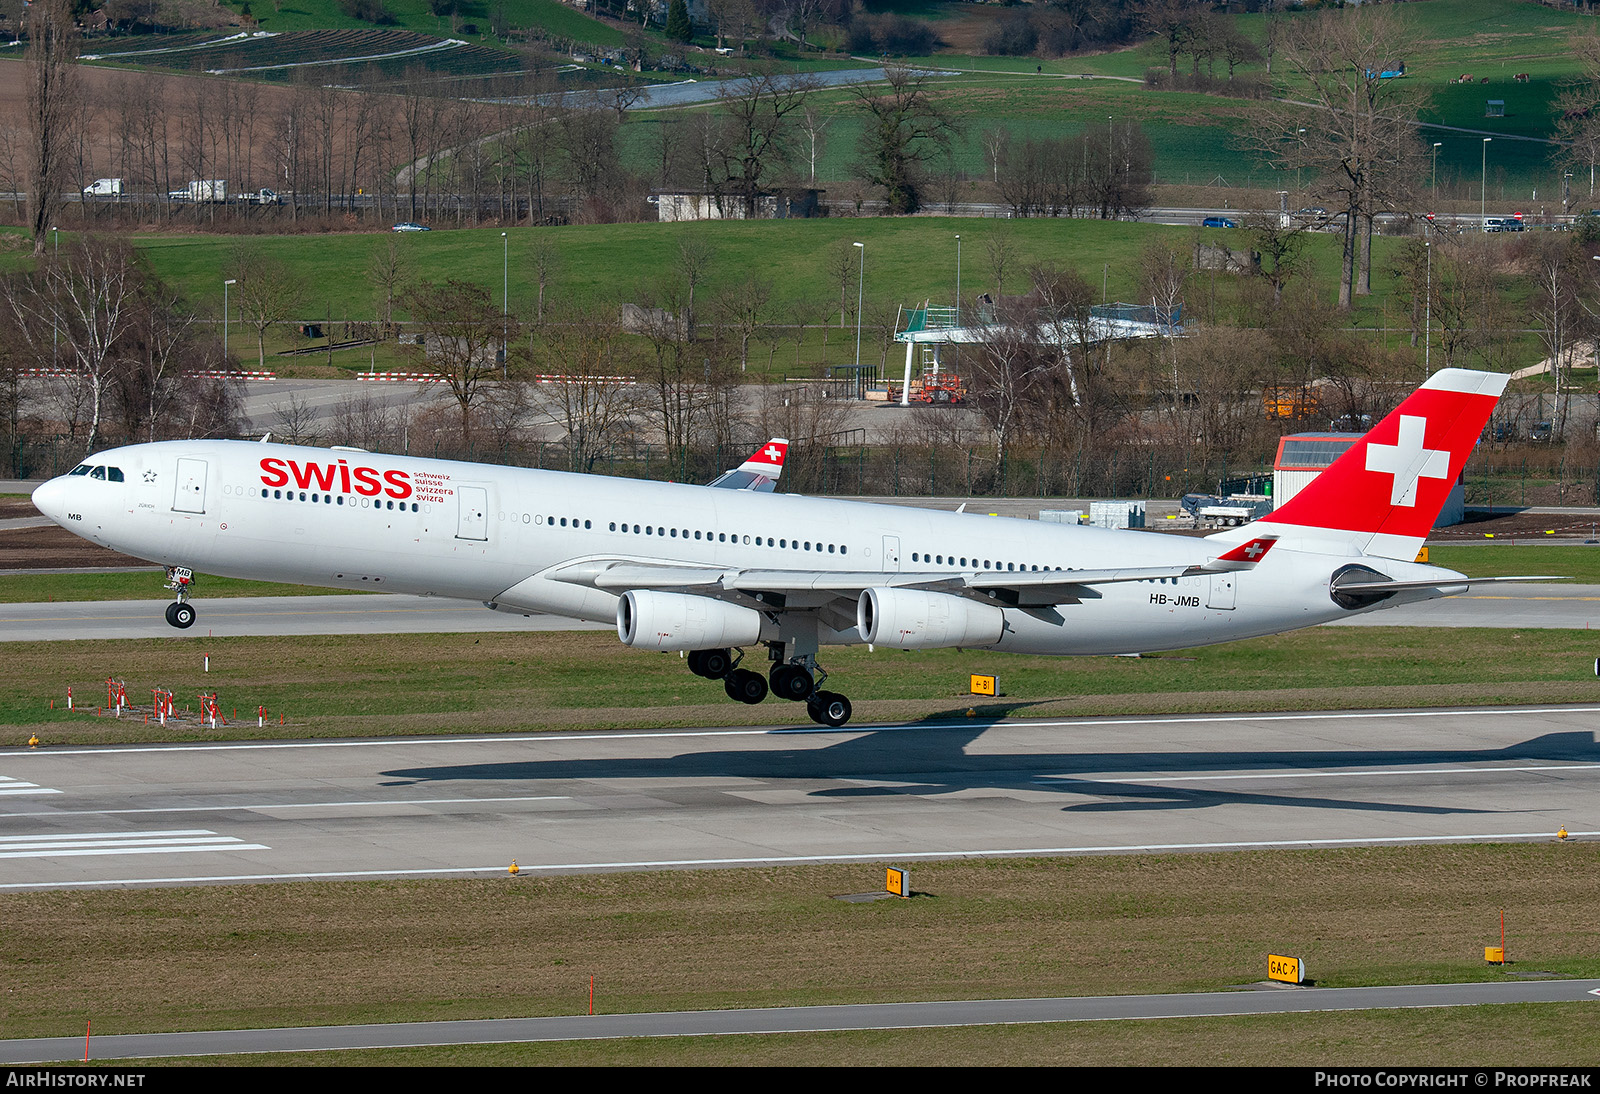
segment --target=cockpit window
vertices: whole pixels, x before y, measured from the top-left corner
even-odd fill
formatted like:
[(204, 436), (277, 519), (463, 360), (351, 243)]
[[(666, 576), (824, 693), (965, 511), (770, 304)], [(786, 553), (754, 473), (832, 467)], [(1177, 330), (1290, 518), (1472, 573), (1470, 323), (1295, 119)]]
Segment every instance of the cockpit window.
[(106, 477), (106, 469), (102, 466), (97, 466), (92, 469), (90, 477), (99, 480), (104, 480)]
[(91, 465), (84, 464), (76, 467), (68, 473), (71, 476), (84, 476), (89, 474), (91, 470)]
[(123, 471), (117, 467), (109, 466), (106, 468), (108, 481), (115, 482), (121, 482), (125, 481)]

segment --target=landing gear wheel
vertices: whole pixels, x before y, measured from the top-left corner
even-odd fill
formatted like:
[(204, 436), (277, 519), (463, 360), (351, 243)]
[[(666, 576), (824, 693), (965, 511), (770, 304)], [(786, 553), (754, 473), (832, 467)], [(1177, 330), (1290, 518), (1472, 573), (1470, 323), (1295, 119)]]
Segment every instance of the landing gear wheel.
[(818, 723), (839, 728), (848, 722), (852, 713), (852, 707), (849, 700), (842, 694), (825, 691), (820, 691), (811, 696), (807, 703), (808, 713), (811, 718)]
[(767, 681), (760, 675), (749, 670), (739, 669), (731, 673), (725, 680), (725, 691), (731, 699), (753, 705), (761, 702), (766, 698), (768, 691)]
[(718, 648), (699, 651), (701, 657), (702, 675), (711, 679), (720, 679), (726, 677), (733, 662), (732, 656), (729, 650), (725, 648)]
[(815, 685), (810, 672), (801, 665), (784, 664), (772, 667), (769, 677), (772, 694), (783, 699), (796, 702), (805, 700), (812, 694)]
[(165, 616), (169, 625), (179, 629), (186, 629), (194, 624), (196, 617), (195, 609), (187, 603), (172, 603), (167, 606)]

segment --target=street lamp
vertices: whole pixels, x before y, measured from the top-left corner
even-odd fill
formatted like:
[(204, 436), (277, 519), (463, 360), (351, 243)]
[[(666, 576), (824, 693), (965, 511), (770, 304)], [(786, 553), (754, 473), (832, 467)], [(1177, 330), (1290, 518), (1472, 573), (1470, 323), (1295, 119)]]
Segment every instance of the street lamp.
[[(59, 333), (59, 319), (52, 307), (53, 322), (52, 347), (52, 367), (59, 367), (59, 355), (58, 351)], [(57, 226), (52, 225), (51, 230), (53, 237), (54, 259), (58, 265), (59, 259), (59, 230)]]
[(508, 292), (508, 239), (507, 232), (502, 231), (503, 252), (502, 337), (502, 380), (506, 379), (508, 374), (508, 315), (509, 311)]
[(1431, 220), (1428, 225), (1425, 246), (1427, 250), (1427, 285), (1425, 301), (1425, 374), (1431, 375), (1431, 238), (1433, 227)]
[(1482, 174), (1480, 192), (1480, 228), (1486, 228), (1486, 161), (1487, 145), (1493, 139), (1485, 136), (1482, 140)]
[(1436, 193), (1437, 187), (1437, 157), (1439, 148), (1442, 146), (1442, 142), (1432, 142), (1432, 185), (1431, 189)]
[(236, 279), (228, 279), (224, 281), (225, 298), (224, 311), (224, 357), (226, 360), (229, 345), (228, 334), (229, 308), (229, 287), (236, 283)]
[(864, 297), (864, 243), (854, 241), (853, 246), (860, 249), (860, 254), (858, 280), (858, 297), (855, 363), (857, 377), (859, 378), (861, 361), (860, 356), (862, 321), (862, 304)]
[(961, 324), (961, 234), (956, 234), (955, 239), (957, 247), (956, 280), (955, 323), (958, 328)]

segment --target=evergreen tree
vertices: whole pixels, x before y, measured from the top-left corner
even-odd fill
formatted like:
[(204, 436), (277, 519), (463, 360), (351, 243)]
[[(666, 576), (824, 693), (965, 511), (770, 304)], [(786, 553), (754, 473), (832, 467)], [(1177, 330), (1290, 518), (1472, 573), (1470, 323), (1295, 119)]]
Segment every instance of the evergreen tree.
[(694, 33), (685, 0), (671, 0), (668, 12), (665, 30), (666, 35), (669, 39), (683, 43), (690, 42)]

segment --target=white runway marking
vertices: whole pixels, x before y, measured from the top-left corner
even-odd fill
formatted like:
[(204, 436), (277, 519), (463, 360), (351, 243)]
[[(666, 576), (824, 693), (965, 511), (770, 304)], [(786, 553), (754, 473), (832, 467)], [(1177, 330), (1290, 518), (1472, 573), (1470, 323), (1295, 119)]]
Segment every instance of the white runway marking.
[(0, 817), (47, 817), (127, 815), (133, 814), (244, 811), (269, 811), (299, 809), (491, 804), (572, 800), (567, 796), (546, 795), (542, 796), (522, 796), (416, 799), (394, 799), (288, 803), (238, 803), (203, 806), (89, 810), (58, 810), (0, 813)]
[(198, 745), (164, 745), (0, 751), (0, 757), (100, 755), (258, 750), (450, 746), (517, 743), (555, 743), (590, 740), (689, 739), (799, 735), (830, 735), (853, 737), (868, 733), (964, 730), (979, 732), (992, 728), (1031, 729), (1120, 726), (1382, 720), (1413, 718), (1478, 717), (1516, 718), (1543, 715), (1600, 714), (1600, 706), (1559, 706), (1550, 708), (1389, 710), (1383, 711), (1238, 714), (1191, 716), (1152, 716), (1133, 718), (1088, 718), (1064, 720), (968, 720), (952, 722), (883, 723), (853, 724), (844, 728), (785, 726), (692, 730), (613, 731), (457, 737), (379, 738), (333, 741), (222, 742)]
[[(754, 857), (530, 864), (517, 860), (522, 874), (688, 868), (694, 869), (786, 865), (837, 864), (904, 860), (951, 861), (997, 857), (1008, 857), (1322, 848), (1518, 841), (1553, 841), (1552, 832), (1496, 833), (1437, 836), (1358, 837), (1343, 839), (1318, 839), (1110, 845), (920, 851), (887, 850), (879, 852), (839, 855), (797, 856), (774, 855)], [(506, 865), (493, 866), (349, 871), (302, 871), (267, 874), (105, 879), (89, 881), (0, 883), (0, 891), (92, 888), (112, 886), (149, 886), (383, 878), (505, 875)], [(1589, 839), (1600, 835), (1600, 831), (1569, 831), (1570, 839)]]
[(60, 794), (62, 791), (43, 787), (33, 783), (4, 776), (0, 776), (0, 797)]
[(65, 833), (44, 835), (0, 836), (0, 859), (61, 858), (106, 855), (150, 854), (229, 850), (269, 850), (263, 845), (246, 843), (234, 837), (222, 836), (208, 830), (175, 830), (102, 833)]
[(1086, 777), (1074, 775), (1043, 775), (1035, 777), (1035, 781), (1047, 783), (1055, 781), (1119, 784), (1164, 784), (1217, 781), (1282, 780), (1379, 776), (1425, 776), (1477, 774), (1575, 772), (1600, 770), (1600, 764), (1561, 764), (1563, 765), (1509, 766), (1489, 765), (1463, 768), (1377, 769), (1355, 768), (1335, 771), (1309, 772), (1265, 771), (1242, 774), (1108, 777)]

